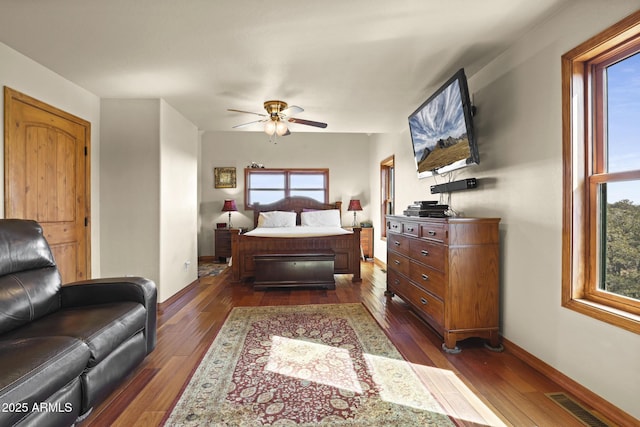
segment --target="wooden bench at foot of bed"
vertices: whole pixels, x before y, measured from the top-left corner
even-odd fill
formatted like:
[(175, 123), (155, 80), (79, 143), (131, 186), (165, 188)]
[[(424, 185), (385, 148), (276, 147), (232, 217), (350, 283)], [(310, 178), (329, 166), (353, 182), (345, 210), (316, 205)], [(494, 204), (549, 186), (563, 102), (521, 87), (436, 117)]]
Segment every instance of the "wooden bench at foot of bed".
[[(288, 253), (311, 254), (329, 250), (335, 254), (333, 274), (352, 274), (352, 282), (362, 282), (360, 263), (361, 256), (360, 241), (361, 228), (353, 227), (352, 233), (346, 234), (307, 238), (291, 237), (258, 237), (235, 233), (231, 235), (232, 259), (232, 282), (239, 282), (256, 276), (255, 256)], [(254, 204), (254, 227), (258, 226), (259, 212), (274, 211), (297, 212), (297, 225), (300, 225), (300, 213), (306, 209), (315, 210), (337, 209), (339, 212), (341, 208), (341, 201), (330, 204), (325, 204), (306, 197), (289, 197), (277, 202), (266, 205)]]
[(354, 228), (353, 233), (343, 235), (308, 238), (269, 238), (248, 236), (241, 234), (232, 234), (232, 282), (239, 282), (256, 276), (255, 255), (261, 255), (291, 253), (310, 254), (325, 251), (332, 251), (335, 255), (333, 274), (352, 274), (352, 282), (361, 282), (360, 255), (360, 228)]
[(254, 255), (255, 272), (254, 289), (259, 290), (270, 288), (279, 288), (306, 287), (310, 286), (328, 289), (335, 289), (334, 269), (335, 253), (331, 251), (317, 251), (306, 253), (282, 253), (260, 254)]

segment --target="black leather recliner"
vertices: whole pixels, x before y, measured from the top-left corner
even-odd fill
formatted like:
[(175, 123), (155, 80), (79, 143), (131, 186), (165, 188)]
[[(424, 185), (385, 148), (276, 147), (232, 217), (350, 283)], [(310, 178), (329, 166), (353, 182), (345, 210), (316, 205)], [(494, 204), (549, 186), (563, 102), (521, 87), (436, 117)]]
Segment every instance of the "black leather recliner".
[(87, 280), (62, 286), (61, 278), (49, 247), (38, 223), (28, 220), (0, 219), (0, 425), (68, 426), (87, 416), (156, 346), (156, 286), (152, 281), (138, 277)]

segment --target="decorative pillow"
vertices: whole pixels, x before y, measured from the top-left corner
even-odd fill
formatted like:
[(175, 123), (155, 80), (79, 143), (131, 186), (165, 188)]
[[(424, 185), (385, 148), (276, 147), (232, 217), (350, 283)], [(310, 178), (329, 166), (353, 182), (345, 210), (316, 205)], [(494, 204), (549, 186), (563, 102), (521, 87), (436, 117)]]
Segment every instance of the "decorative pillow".
[(268, 212), (260, 212), (258, 219), (258, 227), (270, 228), (283, 227), (296, 227), (296, 212), (276, 211), (270, 211)]
[(324, 227), (328, 226), (333, 227), (341, 227), (340, 211), (336, 209), (330, 210), (324, 210), (301, 212), (301, 226), (307, 226)]

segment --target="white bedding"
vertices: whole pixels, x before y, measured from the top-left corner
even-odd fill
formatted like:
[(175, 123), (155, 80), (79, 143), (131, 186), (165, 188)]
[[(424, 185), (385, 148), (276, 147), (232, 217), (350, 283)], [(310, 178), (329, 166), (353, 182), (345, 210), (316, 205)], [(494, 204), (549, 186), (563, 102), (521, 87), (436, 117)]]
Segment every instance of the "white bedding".
[(244, 234), (244, 235), (258, 237), (298, 237), (302, 238), (307, 237), (316, 237), (337, 235), (352, 234), (352, 230), (347, 230), (340, 227), (327, 227), (297, 226), (295, 227), (259, 227)]

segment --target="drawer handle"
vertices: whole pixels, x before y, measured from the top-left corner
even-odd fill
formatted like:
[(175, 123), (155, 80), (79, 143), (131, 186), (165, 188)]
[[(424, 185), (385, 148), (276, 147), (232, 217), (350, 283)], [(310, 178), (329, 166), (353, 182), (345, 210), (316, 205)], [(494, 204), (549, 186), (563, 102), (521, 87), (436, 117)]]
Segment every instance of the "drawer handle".
[(394, 260), (394, 262), (396, 265), (400, 265), (401, 262), (398, 260)]
[(421, 276), (423, 280), (427, 281), (429, 280), (429, 276), (425, 274), (422, 274)]
[(420, 298), (420, 302), (424, 305), (428, 305), (428, 301), (424, 298)]
[(398, 241), (394, 241), (394, 245), (399, 246), (400, 246), (400, 242)]
[(395, 279), (394, 282), (395, 285), (398, 285), (400, 283), (399, 279)]
[(398, 227), (398, 225), (396, 224), (392, 224), (392, 228), (397, 229)]
[(428, 234), (431, 236), (435, 236), (436, 234), (436, 232), (432, 230), (428, 231)]
[(428, 256), (429, 254), (430, 253), (426, 250), (421, 250), (421, 254), (424, 256)]
[(413, 232), (414, 230), (414, 228), (412, 227), (407, 227), (407, 231)]

